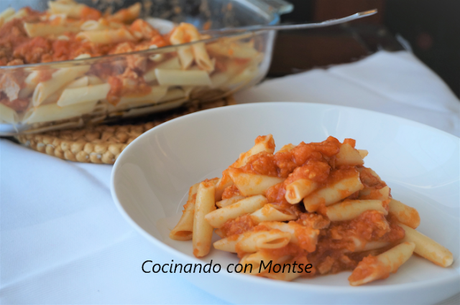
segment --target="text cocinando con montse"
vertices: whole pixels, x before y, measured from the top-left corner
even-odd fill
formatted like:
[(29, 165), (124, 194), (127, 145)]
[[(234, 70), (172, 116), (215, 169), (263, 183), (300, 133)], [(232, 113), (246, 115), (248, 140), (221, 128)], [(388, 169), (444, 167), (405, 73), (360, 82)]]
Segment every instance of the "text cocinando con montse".
[[(169, 263), (157, 263), (151, 260), (145, 260), (142, 265), (142, 271), (145, 273), (187, 273), (218, 273), (222, 271), (222, 265), (218, 263), (213, 264), (213, 260), (206, 264), (200, 263), (189, 263), (185, 264), (181, 263), (177, 263), (173, 260)], [(258, 267), (258, 273), (266, 272), (275, 273), (310, 273), (313, 266), (312, 264), (298, 264), (294, 261), (293, 263), (282, 263), (284, 264), (275, 263), (271, 260), (269, 261), (261, 261)], [(253, 264), (242, 264), (238, 263), (236, 264), (230, 263), (223, 269), (230, 273), (249, 273), (256, 272), (253, 267)]]

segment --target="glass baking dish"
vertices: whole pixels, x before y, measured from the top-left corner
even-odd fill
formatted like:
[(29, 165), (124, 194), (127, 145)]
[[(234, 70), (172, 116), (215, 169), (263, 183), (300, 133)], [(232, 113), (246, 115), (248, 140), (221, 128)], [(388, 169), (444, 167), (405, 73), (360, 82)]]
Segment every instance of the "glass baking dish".
[[(238, 34), (215, 37), (209, 34), (200, 35), (198, 40), (186, 43), (173, 41), (171, 46), (158, 47), (153, 45), (146, 49), (96, 57), (80, 56), (72, 60), (20, 65), (0, 66), (0, 135), (4, 136), (78, 127), (158, 112), (180, 107), (188, 101), (206, 102), (224, 97), (255, 84), (263, 79), (269, 68), (275, 36), (275, 31), (261, 31), (252, 33)], [(77, 2), (104, 12), (113, 13), (137, 3), (141, 4), (140, 16), (172, 41), (173, 34), (167, 34), (182, 22), (188, 23), (200, 30), (205, 30), (252, 25), (278, 24), (280, 14), (292, 11), (292, 5), (280, 0), (81, 0)], [(44, 12), (48, 7), (48, 0), (1, 0), (0, 12), (13, 8), (16, 15), (26, 6)], [(205, 60), (200, 58), (199, 53), (204, 53)]]

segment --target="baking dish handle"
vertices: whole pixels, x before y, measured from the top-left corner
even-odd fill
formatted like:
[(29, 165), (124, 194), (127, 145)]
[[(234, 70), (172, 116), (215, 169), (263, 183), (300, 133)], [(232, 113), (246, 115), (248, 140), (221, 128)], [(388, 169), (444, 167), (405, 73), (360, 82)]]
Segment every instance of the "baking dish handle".
[(282, 0), (248, 0), (248, 2), (250, 2), (262, 10), (268, 13), (280, 15), (292, 12), (294, 7), (292, 4), (286, 1)]

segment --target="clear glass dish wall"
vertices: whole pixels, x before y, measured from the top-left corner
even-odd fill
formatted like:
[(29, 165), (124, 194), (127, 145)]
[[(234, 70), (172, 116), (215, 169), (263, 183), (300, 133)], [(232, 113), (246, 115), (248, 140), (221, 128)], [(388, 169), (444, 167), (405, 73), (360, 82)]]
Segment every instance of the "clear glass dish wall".
[[(269, 68), (275, 35), (272, 30), (253, 33), (233, 35), (223, 37), (203, 36), (203, 41), (133, 52), (89, 58), (85, 57), (68, 61), (12, 66), (0, 66), (0, 135), (37, 132), (48, 130), (80, 127), (88, 123), (97, 123), (153, 113), (178, 107), (191, 100), (208, 101), (217, 99), (254, 85), (264, 78)], [(286, 10), (286, 3), (270, 0), (213, 0), (101, 1), (77, 1), (100, 10), (114, 12), (138, 2), (142, 4), (141, 17), (165, 34), (182, 22), (190, 23), (199, 29), (215, 29), (260, 24), (274, 24), (278, 22), (280, 10), (270, 5), (278, 3)], [(128, 69), (135, 70), (138, 78), (142, 78), (142, 86), (131, 80), (121, 85), (133, 88), (125, 91), (125, 95), (115, 97), (108, 94), (115, 85), (110, 80), (110, 76), (128, 73)], [(25, 6), (42, 11), (47, 10), (47, 0), (1, 0), (0, 12), (9, 7), (18, 10)], [(196, 49), (206, 52), (210, 60), (208, 66), (199, 64), (197, 60), (183, 64), (191, 50), (196, 54)], [(8, 82), (22, 80), (17, 91), (12, 94)]]

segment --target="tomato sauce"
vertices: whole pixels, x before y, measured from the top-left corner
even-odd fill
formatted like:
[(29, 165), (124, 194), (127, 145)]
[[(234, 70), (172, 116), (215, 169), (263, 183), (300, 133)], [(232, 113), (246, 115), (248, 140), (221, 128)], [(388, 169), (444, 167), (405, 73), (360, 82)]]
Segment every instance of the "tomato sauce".
[[(382, 268), (382, 266), (379, 266), (379, 262), (375, 256), (370, 255), (368, 256), (363, 258), (363, 259), (359, 264), (361, 268), (356, 268), (353, 273), (349, 278), (350, 281), (357, 281), (362, 280), (378, 272), (377, 270), (378, 268)], [(386, 270), (385, 274), (386, 275), (381, 278), (387, 278), (390, 274), (389, 270)]]
[(299, 179), (307, 179), (319, 183), (324, 184), (327, 180), (329, 176), (331, 168), (328, 162), (311, 159), (306, 162), (305, 165), (296, 168), (288, 177), (285, 181), (285, 186)]
[[(382, 196), (379, 190), (387, 185), (371, 170), (362, 166), (336, 165), (335, 156), (339, 153), (341, 144), (336, 138), (330, 137), (324, 142), (307, 144), (303, 142), (296, 146), (291, 146), (274, 154), (265, 151), (254, 155), (248, 158), (246, 165), (239, 169), (243, 172), (285, 178), (284, 181), (269, 188), (264, 194), (270, 204), (274, 204), (279, 209), (297, 216), (295, 222), (301, 226), (295, 229), (296, 243), (291, 242), (281, 249), (261, 250), (276, 258), (287, 257), (303, 257), (313, 264), (319, 274), (337, 273), (346, 270), (353, 270), (364, 257), (369, 256), (364, 260), (371, 261), (369, 253), (378, 254), (401, 241), (405, 234), (403, 229), (397, 225), (396, 218), (385, 215), (378, 211), (367, 211), (352, 220), (331, 222), (327, 216), (325, 202), (319, 204), (319, 208), (316, 212), (306, 213), (302, 203), (296, 204), (291, 204), (286, 201), (286, 186), (299, 179), (306, 179), (318, 184), (319, 188), (334, 185), (339, 182), (344, 188), (342, 197), (349, 200), (360, 199), (360, 190), (351, 194), (346, 189), (346, 179), (359, 177), (366, 190), (367, 196), (375, 197)], [(249, 214), (227, 222), (224, 226), (223, 230), (227, 236), (257, 230), (260, 226), (254, 226)], [(355, 252), (358, 246), (364, 248), (367, 242), (388, 242), (388, 247), (374, 250)], [(236, 186), (226, 188), (223, 198), (234, 196), (238, 192)], [(317, 229), (319, 233), (317, 241), (307, 233)], [(347, 139), (343, 142), (348, 144), (354, 148), (357, 143), (352, 139)], [(383, 207), (388, 210), (389, 199), (382, 201)]]
[(226, 188), (223, 193), (222, 195), (222, 199), (227, 199), (231, 198), (235, 196), (242, 195), (236, 186), (237, 185), (233, 185), (231, 186)]
[(257, 224), (254, 222), (249, 214), (246, 214), (235, 219), (227, 221), (221, 228), (222, 233), (226, 236), (228, 237), (229, 236), (241, 234), (254, 228)]
[(291, 205), (286, 201), (285, 196), (286, 190), (283, 182), (275, 185), (271, 187), (267, 190), (265, 195), (268, 201), (268, 202), (276, 204), (282, 206), (284, 206)]
[(301, 213), (296, 221), (298, 223), (303, 226), (312, 228), (313, 229), (326, 229), (328, 228), (330, 224), (330, 220), (326, 217), (322, 215), (314, 213)]
[[(27, 33), (24, 27), (24, 22), (36, 22), (47, 23), (57, 25), (63, 21), (58, 18), (49, 21), (44, 21), (40, 20), (40, 16), (44, 16), (44, 13), (28, 8), (28, 16), (11, 20), (3, 25), (0, 29), (0, 65), (8, 65), (9, 63), (24, 64), (70, 60), (82, 54), (88, 54), (92, 57), (97, 57), (121, 52), (114, 52), (117, 48), (119, 44), (99, 44), (78, 40), (75, 33), (64, 33), (65, 39), (61, 39), (52, 36), (48, 37), (28, 37)], [(152, 27), (147, 22), (146, 24), (153, 36), (135, 41), (132, 51), (136, 51), (148, 49), (152, 44), (161, 47), (169, 45), (169, 40), (162, 36)], [(85, 6), (82, 10), (82, 16), (81, 21), (90, 20), (98, 20), (103, 15), (98, 10)], [(23, 62), (14, 61), (19, 59)], [(80, 20), (71, 20), (77, 22)]]
[(264, 252), (269, 253), (271, 257), (280, 258), (286, 256), (296, 256), (300, 255), (305, 256), (309, 253), (297, 245), (293, 243), (290, 243), (285, 246), (277, 249), (264, 249)]
[(0, 93), (0, 103), (18, 112), (21, 112), (28, 108), (29, 103), (29, 99), (18, 99), (11, 101), (2, 94), (4, 93)]
[(102, 16), (101, 12), (95, 9), (85, 6), (82, 10), (81, 15), (82, 13), (82, 18), (85, 20), (98, 20)]
[(273, 176), (278, 177), (278, 169), (274, 161), (274, 155), (266, 152), (262, 152), (260, 153), (249, 157), (247, 164), (240, 169), (244, 172), (251, 173), (262, 175)]

